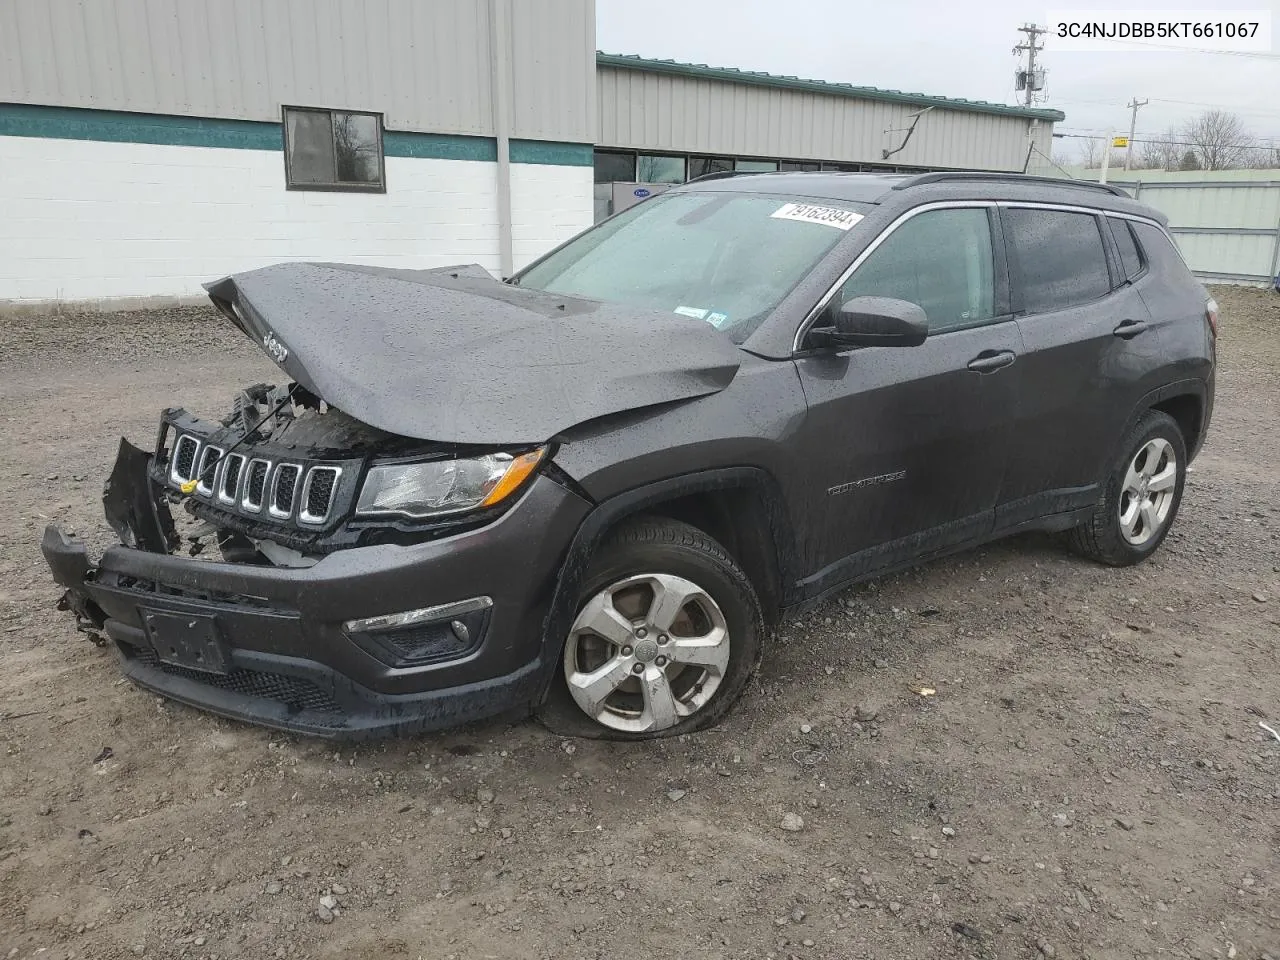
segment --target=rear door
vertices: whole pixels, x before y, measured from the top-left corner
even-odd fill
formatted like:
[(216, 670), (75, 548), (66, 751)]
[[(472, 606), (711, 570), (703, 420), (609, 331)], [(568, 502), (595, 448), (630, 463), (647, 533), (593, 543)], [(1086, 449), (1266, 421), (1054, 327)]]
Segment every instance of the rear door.
[(1003, 203), (1000, 208), (1010, 270), (1012, 304), (1025, 349), (1018, 365), (1022, 404), (997, 519), (999, 527), (1086, 505), (1096, 499), (1099, 481), (1133, 409), (1144, 392), (1147, 374), (1159, 364), (1158, 336), (1144, 302), (1127, 275), (1134, 265), (1123, 263), (1106, 218), (1095, 211), (1063, 206)]
[(923, 306), (931, 326), (928, 339), (917, 347), (873, 347), (839, 351), (802, 349), (796, 363), (809, 407), (794, 448), (802, 452), (806, 515), (810, 518), (805, 543), (813, 590), (985, 534), (992, 526), (993, 510), (1004, 470), (1017, 400), (1013, 370), (1022, 345), (1017, 325), (1008, 315), (1006, 275), (993, 204), (949, 204), (910, 212), (872, 246), (832, 298), (831, 308), (857, 296), (887, 296)]

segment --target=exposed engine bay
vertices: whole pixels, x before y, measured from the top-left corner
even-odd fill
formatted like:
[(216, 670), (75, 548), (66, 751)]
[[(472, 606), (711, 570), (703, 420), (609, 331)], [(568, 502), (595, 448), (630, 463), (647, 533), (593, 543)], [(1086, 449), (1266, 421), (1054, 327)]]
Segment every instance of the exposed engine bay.
[[(133, 522), (112, 522), (125, 545), (229, 562), (307, 568), (335, 549), (386, 542), (415, 542), (491, 519), (493, 510), (438, 519), (395, 516), (356, 518), (353, 513), (364, 476), (375, 455), (380, 462), (452, 460), (473, 450), (401, 437), (371, 426), (327, 404), (296, 383), (278, 385), (260, 383), (244, 388), (233, 399), (231, 413), (218, 422), (200, 419), (179, 408), (165, 410), (154, 456), (122, 457), (107, 489), (108, 517), (112, 516), (112, 501), (133, 502)], [(146, 462), (147, 485), (155, 495), (156, 523), (137, 523), (137, 514), (147, 512), (136, 491), (126, 495), (129, 480), (118, 475), (139, 457)], [(149, 536), (139, 535), (139, 528), (152, 530)]]

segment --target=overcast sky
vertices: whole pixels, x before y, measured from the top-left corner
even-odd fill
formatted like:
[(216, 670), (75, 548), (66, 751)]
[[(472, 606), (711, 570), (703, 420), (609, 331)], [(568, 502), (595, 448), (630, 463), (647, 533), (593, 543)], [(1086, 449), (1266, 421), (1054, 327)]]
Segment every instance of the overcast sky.
[[(993, 0), (722, 0), (597, 0), (597, 45), (601, 50), (940, 95), (1015, 103), (1013, 46), (1024, 38), (1016, 29), (1030, 19), (1044, 25), (1049, 9), (1271, 9), (1274, 45), (1280, 40), (1280, 0), (1165, 0), (1159, 4), (1135, 0), (1121, 4), (1066, 0), (1048, 4)], [(1062, 110), (1067, 118), (1058, 132), (1127, 132), (1131, 97), (1152, 101), (1138, 113), (1138, 135), (1158, 133), (1215, 106), (1236, 112), (1255, 135), (1280, 141), (1280, 45), (1268, 56), (1247, 57), (1145, 49), (1117, 44), (1115, 53), (1056, 52), (1050, 37), (1041, 58), (1047, 72), (1044, 105)], [(1078, 140), (1055, 140), (1056, 148), (1078, 157)]]

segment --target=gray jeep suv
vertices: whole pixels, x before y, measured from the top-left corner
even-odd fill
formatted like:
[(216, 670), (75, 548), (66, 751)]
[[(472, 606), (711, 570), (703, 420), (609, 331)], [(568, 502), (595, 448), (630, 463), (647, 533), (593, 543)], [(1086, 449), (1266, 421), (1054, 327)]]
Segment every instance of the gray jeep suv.
[(1082, 554), (1115, 566), (1139, 562), (1155, 550), (1175, 519), (1189, 462), (1203, 443), (1213, 404), (1216, 307), (1182, 261), (1158, 214), (1111, 187), (1006, 175), (934, 173), (915, 176), (780, 174), (706, 177), (653, 198), (581, 234), (501, 284), (476, 266), (409, 272), (327, 264), (280, 264), (210, 284), (212, 302), (276, 361), (288, 381), (247, 387), (218, 421), (166, 409), (151, 453), (124, 442), (104, 495), (107, 519), (122, 540), (98, 559), (51, 526), (42, 549), (82, 627), (107, 634), (128, 676), (148, 690), (231, 717), (333, 738), (424, 731), (513, 710), (536, 710), (558, 731), (629, 739), (685, 733), (716, 722), (743, 691), (777, 619), (861, 579), (1021, 530), (1063, 531)]

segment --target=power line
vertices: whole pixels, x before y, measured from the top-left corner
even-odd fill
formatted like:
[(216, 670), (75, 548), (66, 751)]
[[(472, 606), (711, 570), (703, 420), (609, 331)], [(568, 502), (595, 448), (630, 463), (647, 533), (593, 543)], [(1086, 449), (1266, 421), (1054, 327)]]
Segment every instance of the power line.
[(1280, 54), (1261, 51), (1225, 50), (1202, 48), (1190, 48), (1177, 45), (1111, 38), (1100, 38), (1112, 43), (1189, 53), (1202, 54), (1236, 56), (1269, 60), (1280, 60)]
[[(1202, 107), (1212, 109), (1216, 109), (1243, 115), (1274, 117), (1280, 117), (1280, 111), (1274, 110), (1238, 108), (1234, 105), (1195, 101), (1191, 101), (1156, 97), (1149, 99), (1151, 103), (1168, 104)], [(1117, 108), (1121, 106), (1117, 100), (1084, 100), (1051, 98), (1049, 102), (1054, 105), (1062, 106), (1081, 105), (1096, 105)]]
[[(1193, 147), (1203, 145), (1193, 141), (1189, 141), (1174, 139), (1167, 139), (1158, 135), (1146, 135), (1133, 137), (1132, 142), (1143, 143), (1166, 143), (1176, 145)], [(1280, 143), (1280, 138), (1272, 137), (1256, 137), (1253, 142), (1223, 145), (1228, 147), (1239, 148), (1272, 149)], [(1054, 137), (1078, 138), (1083, 139), (1096, 139), (1106, 137), (1107, 133), (1103, 131), (1092, 131), (1066, 132), (1054, 131)]]

